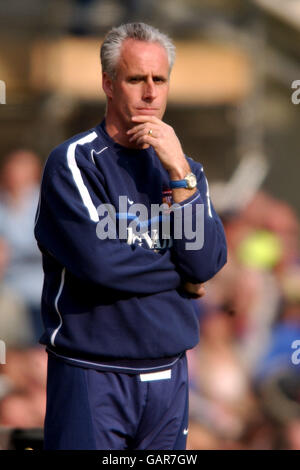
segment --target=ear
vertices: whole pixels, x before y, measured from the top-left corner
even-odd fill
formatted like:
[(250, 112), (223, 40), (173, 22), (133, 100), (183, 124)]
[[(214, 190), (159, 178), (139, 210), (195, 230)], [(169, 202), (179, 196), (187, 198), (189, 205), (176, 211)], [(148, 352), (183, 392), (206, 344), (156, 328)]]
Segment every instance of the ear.
[(103, 72), (102, 77), (102, 87), (104, 91), (104, 92), (108, 98), (112, 98), (113, 92), (113, 81), (109, 75), (105, 72)]

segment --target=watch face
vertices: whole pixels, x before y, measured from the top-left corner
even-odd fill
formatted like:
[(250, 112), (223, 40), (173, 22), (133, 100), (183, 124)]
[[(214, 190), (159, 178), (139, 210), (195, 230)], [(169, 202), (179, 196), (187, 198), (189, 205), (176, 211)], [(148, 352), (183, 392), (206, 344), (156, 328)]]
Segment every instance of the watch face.
[(191, 173), (187, 175), (185, 179), (186, 179), (188, 186), (188, 188), (192, 189), (196, 187), (197, 183), (197, 181), (196, 176), (192, 173)]

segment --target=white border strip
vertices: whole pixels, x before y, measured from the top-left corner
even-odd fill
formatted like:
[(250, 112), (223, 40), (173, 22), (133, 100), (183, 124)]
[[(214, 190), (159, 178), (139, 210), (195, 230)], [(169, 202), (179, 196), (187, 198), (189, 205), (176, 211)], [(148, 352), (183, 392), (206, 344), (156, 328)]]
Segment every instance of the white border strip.
[(171, 369), (168, 369), (168, 370), (157, 372), (152, 373), (140, 374), (140, 380), (143, 382), (171, 379)]

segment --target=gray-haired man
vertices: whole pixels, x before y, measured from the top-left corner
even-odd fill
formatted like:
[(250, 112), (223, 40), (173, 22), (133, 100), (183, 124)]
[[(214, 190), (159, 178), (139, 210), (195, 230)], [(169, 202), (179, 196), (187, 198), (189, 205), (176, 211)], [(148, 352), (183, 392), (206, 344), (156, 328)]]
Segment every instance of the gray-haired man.
[[(35, 232), (44, 260), (45, 281), (42, 301), (45, 332), (40, 341), (48, 346), (49, 358), (45, 431), (45, 449), (184, 449), (188, 430), (188, 381), (185, 351), (198, 343), (198, 320), (190, 297), (203, 295), (202, 283), (213, 276), (226, 263), (226, 244), (222, 225), (210, 201), (207, 182), (201, 165), (186, 157), (174, 130), (162, 120), (167, 102), (170, 74), (175, 54), (173, 43), (156, 29), (142, 23), (133, 23), (114, 28), (107, 34), (101, 49), (103, 88), (107, 98), (106, 118), (98, 126), (61, 144), (51, 154), (45, 166)], [(199, 206), (204, 207), (205, 240), (199, 249), (186, 249), (186, 234), (168, 241), (157, 238), (152, 229), (127, 239), (103, 237), (99, 230), (101, 206), (108, 204), (114, 207), (119, 219), (129, 220), (134, 201), (147, 209), (166, 201), (176, 202), (184, 226), (186, 212), (192, 224), (196, 221)], [(129, 205), (122, 213), (118, 207), (118, 201), (122, 195)]]

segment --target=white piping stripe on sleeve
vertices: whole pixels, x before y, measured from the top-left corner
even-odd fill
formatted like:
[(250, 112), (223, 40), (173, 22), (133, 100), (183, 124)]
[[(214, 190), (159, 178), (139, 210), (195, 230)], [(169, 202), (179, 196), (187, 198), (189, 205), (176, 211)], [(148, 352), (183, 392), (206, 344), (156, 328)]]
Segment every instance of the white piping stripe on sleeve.
[(59, 325), (53, 332), (51, 336), (51, 343), (54, 347), (55, 345), (55, 339), (58, 332), (62, 325), (62, 318), (58, 308), (58, 301), (61, 295), (63, 289), (65, 278), (65, 268), (63, 268), (61, 276), (61, 280), (59, 290), (55, 299), (55, 308), (58, 314), (60, 321)]
[[(94, 140), (97, 136), (96, 132), (93, 132), (88, 135), (82, 138), (71, 144), (68, 148), (67, 155), (67, 159), (68, 165), (72, 173), (73, 178), (75, 183), (76, 184), (84, 204), (88, 210), (91, 220), (95, 221), (99, 221), (99, 218), (96, 207), (95, 207), (89, 194), (87, 188), (84, 183), (79, 169), (76, 162), (75, 153), (77, 145), (83, 145), (90, 142)], [(50, 341), (53, 346), (55, 346), (55, 339), (63, 323), (62, 318), (58, 306), (58, 302), (62, 292), (64, 286), (66, 269), (65, 268), (62, 270), (60, 286), (57, 295), (55, 299), (55, 308), (57, 313), (59, 317), (59, 324), (57, 328), (52, 333)]]
[(211, 206), (210, 198), (209, 189), (207, 178), (205, 177), (207, 187), (207, 191), (206, 196), (207, 196), (208, 212), (209, 216), (212, 217)]
[(38, 203), (38, 206), (36, 215), (34, 223), (34, 227), (36, 227), (39, 217), (40, 213), (41, 205), (41, 191), (40, 191)]
[[(211, 206), (209, 190), (209, 187), (208, 182), (206, 176), (205, 179), (207, 188), (206, 197), (207, 197), (208, 211), (209, 216), (212, 217)], [(201, 171), (204, 173), (203, 167), (202, 166)]]
[(75, 153), (77, 145), (83, 145), (90, 142), (94, 140), (97, 136), (96, 132), (93, 132), (88, 135), (71, 144), (68, 148), (67, 155), (67, 159), (68, 165), (72, 173), (75, 184), (76, 184), (84, 204), (87, 209), (89, 213), (90, 218), (95, 222), (99, 222), (99, 216), (96, 208), (84, 183), (79, 169), (76, 162)]

